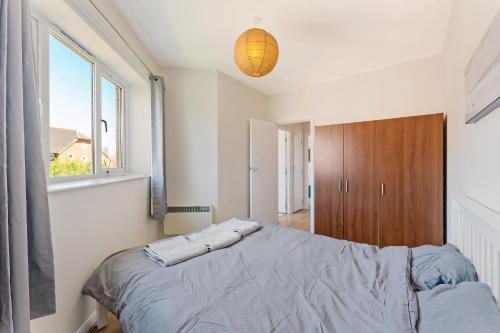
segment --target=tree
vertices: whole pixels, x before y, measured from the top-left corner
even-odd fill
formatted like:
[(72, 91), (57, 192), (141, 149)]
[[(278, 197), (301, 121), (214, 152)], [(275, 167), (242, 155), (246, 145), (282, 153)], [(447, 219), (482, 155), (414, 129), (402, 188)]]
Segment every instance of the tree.
[(55, 176), (83, 175), (87, 174), (91, 174), (91, 162), (84, 162), (77, 160), (60, 160), (56, 158), (50, 162), (50, 176), (54, 177)]

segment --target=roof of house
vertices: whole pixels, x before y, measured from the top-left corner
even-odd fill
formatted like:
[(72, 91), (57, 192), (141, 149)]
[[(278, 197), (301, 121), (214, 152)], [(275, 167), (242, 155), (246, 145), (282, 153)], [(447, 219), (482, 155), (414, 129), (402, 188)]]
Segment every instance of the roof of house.
[(91, 142), (91, 138), (85, 134), (74, 129), (59, 128), (51, 127), (50, 130), (50, 136), (49, 153), (54, 154), (59, 154), (75, 142), (80, 141), (85, 141), (89, 143)]

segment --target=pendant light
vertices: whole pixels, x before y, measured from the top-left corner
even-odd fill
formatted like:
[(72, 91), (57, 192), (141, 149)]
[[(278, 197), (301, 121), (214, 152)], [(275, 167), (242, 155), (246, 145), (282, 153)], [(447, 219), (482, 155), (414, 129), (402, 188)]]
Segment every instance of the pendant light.
[[(278, 44), (275, 38), (265, 30), (255, 27), (243, 32), (236, 41), (234, 48), (234, 55), (235, 61), (240, 70), (247, 75), (253, 77), (261, 77), (271, 72), (274, 68), (278, 60), (279, 53)], [(254, 22), (255, 26), (262, 20), (259, 18), (254, 18)]]

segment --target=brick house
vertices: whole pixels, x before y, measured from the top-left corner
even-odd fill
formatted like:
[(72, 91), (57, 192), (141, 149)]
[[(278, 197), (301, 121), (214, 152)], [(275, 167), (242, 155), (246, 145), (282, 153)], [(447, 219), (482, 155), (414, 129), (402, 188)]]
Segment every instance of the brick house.
[[(83, 162), (92, 162), (93, 159), (92, 144), (91, 138), (85, 134), (74, 129), (58, 128), (50, 127), (50, 142), (49, 146), (50, 160), (58, 159), (62, 161), (76, 160)], [(115, 167), (114, 159), (107, 152), (103, 152), (101, 158), (103, 167)]]
[(77, 160), (83, 162), (92, 162), (93, 155), (92, 150), (92, 142), (90, 137), (78, 131), (73, 129), (58, 128), (50, 127), (50, 138), (49, 151), (51, 160), (58, 159), (63, 161), (72, 160)]

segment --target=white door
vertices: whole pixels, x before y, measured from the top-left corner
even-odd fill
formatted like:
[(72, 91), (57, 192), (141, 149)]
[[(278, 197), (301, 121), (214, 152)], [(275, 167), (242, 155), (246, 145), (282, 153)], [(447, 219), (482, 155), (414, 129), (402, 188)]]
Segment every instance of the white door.
[(312, 138), (310, 133), (307, 137), (306, 144), (307, 146), (305, 150), (305, 157), (307, 162), (305, 163), (307, 167), (305, 171), (306, 184), (305, 191), (305, 197), (304, 201), (305, 201), (304, 207), (309, 210), (311, 206), (312, 185), (313, 173), (312, 158), (311, 154), (312, 150)]
[(265, 222), (277, 223), (278, 199), (278, 177), (276, 177), (276, 171), (278, 168), (278, 131), (276, 123), (255, 119), (250, 119), (250, 218)]
[(278, 193), (278, 213), (287, 214), (287, 132), (283, 130), (278, 130)]
[(295, 212), (303, 208), (304, 189), (303, 160), (303, 137), (302, 133), (294, 133), (293, 140), (293, 173), (294, 171), (293, 180), (293, 194), (294, 200), (293, 211)]

